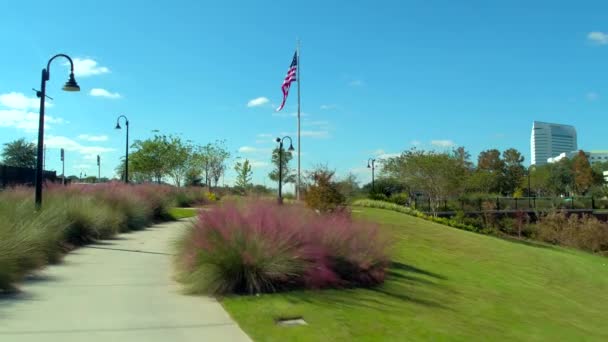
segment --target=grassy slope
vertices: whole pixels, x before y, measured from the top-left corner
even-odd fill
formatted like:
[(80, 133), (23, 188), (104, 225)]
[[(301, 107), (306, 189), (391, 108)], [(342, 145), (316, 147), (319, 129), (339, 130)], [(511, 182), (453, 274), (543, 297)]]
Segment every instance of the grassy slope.
[(169, 209), (169, 215), (174, 219), (180, 219), (192, 217), (196, 216), (198, 213), (198, 209), (196, 208), (178, 208), (174, 207)]
[[(230, 297), (223, 300), (224, 306), (250, 336), (258, 341), (350, 341), (443, 340), (608, 340), (608, 326), (605, 319), (608, 315), (608, 259), (580, 252), (558, 248), (526, 245), (454, 229), (398, 213), (379, 209), (361, 209), (360, 217), (379, 222), (394, 235), (396, 242), (393, 254), (395, 263), (385, 284), (378, 289), (333, 290), (313, 292), (309, 291), (248, 297)], [(273, 321), (276, 317), (302, 315), (310, 325), (294, 327), (277, 327)]]

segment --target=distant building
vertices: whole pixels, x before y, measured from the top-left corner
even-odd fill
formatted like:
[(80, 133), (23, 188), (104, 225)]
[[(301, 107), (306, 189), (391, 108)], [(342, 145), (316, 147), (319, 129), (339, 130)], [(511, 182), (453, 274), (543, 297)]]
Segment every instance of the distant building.
[(605, 182), (608, 183), (608, 171), (604, 171), (603, 173)]
[(561, 155), (560, 154), (578, 150), (577, 139), (577, 134), (575, 128), (570, 125), (566, 125), (534, 121), (531, 134), (531, 165), (542, 165), (547, 164), (548, 159)]
[[(602, 162), (608, 162), (608, 150), (602, 150), (598, 151), (584, 151), (585, 154), (591, 165), (592, 164)], [(554, 163), (559, 161), (565, 158), (571, 159), (575, 157), (580, 151), (569, 151), (571, 152), (562, 153), (557, 156), (547, 159), (547, 163)]]

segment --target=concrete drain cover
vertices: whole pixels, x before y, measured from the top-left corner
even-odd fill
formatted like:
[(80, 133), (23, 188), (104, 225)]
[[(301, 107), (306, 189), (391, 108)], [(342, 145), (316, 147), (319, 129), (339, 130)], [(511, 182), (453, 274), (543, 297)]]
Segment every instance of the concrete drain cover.
[(276, 324), (282, 326), (293, 326), (304, 325), (308, 325), (306, 321), (301, 317), (292, 317), (288, 318), (282, 318), (276, 319)]

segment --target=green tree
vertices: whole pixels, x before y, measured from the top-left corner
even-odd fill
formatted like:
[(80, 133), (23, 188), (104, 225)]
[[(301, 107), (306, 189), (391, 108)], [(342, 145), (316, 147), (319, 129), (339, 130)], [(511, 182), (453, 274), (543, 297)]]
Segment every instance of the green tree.
[(477, 168), (475, 172), (478, 173), (477, 178), (483, 181), (484, 186), (488, 186), (485, 192), (494, 193), (503, 193), (504, 183), (505, 163), (501, 158), (501, 154), (499, 150), (495, 149), (491, 149), (489, 150), (483, 151), (479, 154)]
[(279, 149), (278, 147), (273, 150), (271, 161), (274, 168), (269, 174), (270, 179), (276, 182), (280, 181), (279, 180), (279, 168), (281, 166), (282, 176), (282, 181), (284, 184), (291, 183), (295, 183), (296, 179), (296, 176), (293, 172), (289, 166), (289, 162), (292, 160), (293, 156), (291, 152), (283, 149), (281, 161), (281, 165), (279, 166)]
[(337, 183), (333, 181), (333, 179), (335, 172), (330, 170), (325, 166), (320, 166), (308, 174), (311, 184), (306, 189), (304, 196), (305, 201), (310, 208), (318, 210), (321, 212), (330, 212), (346, 204), (344, 195), (340, 193)]
[(584, 195), (594, 183), (594, 178), (593, 171), (586, 155), (581, 149), (573, 159), (572, 164), (572, 172), (573, 174), (575, 191), (580, 194)]
[(241, 193), (246, 193), (251, 186), (252, 174), (252, 166), (247, 158), (243, 163), (237, 162), (235, 166), (235, 170), (237, 174), (235, 186)]
[(502, 182), (502, 189), (503, 193), (508, 194), (514, 194), (518, 188), (522, 181), (525, 175), (525, 169), (523, 165), (524, 158), (518, 150), (511, 148), (503, 151), (504, 173)]
[(344, 178), (336, 183), (338, 189), (341, 194), (345, 197), (350, 199), (356, 196), (361, 190), (357, 179), (356, 175), (352, 173), (348, 173)]
[(219, 140), (213, 143), (209, 143), (203, 146), (198, 146), (194, 148), (190, 164), (191, 168), (199, 170), (206, 186), (210, 188), (213, 183), (216, 187), (226, 168), (224, 163), (230, 158), (230, 154), (226, 148), (224, 140)]
[(461, 194), (464, 188), (464, 180), (467, 171), (460, 159), (452, 154), (412, 149), (408, 151), (403, 152), (400, 156), (387, 159), (383, 165), (382, 174), (389, 178), (398, 179), (404, 183), (414, 191), (420, 191), (424, 193), (429, 197), (431, 204), (431, 208), (433, 212), (437, 211), (443, 199), (455, 196)]
[(29, 168), (36, 168), (37, 150), (37, 145), (26, 141), (25, 138), (22, 138), (5, 144), (2, 153), (3, 164), (9, 166)]

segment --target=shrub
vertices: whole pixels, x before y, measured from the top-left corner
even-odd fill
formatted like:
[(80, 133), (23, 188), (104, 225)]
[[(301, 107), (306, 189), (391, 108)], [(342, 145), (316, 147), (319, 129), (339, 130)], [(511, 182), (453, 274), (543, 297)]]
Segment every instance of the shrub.
[(311, 208), (323, 212), (328, 212), (333, 211), (343, 206), (346, 200), (344, 195), (339, 190), (336, 182), (333, 181), (334, 172), (324, 168), (319, 168), (311, 173), (310, 176), (313, 182), (307, 189), (305, 195), (305, 203)]
[(608, 252), (608, 224), (602, 222), (591, 216), (584, 215), (580, 217), (576, 215), (571, 215), (568, 217), (564, 212), (554, 212), (540, 218), (536, 225), (536, 230), (537, 238), (543, 241), (560, 245), (577, 248), (597, 253), (604, 253)]
[(384, 201), (388, 202), (389, 198), (385, 194), (381, 193), (372, 193), (369, 195), (369, 199), (379, 201)]
[(272, 201), (255, 201), (227, 202), (208, 211), (199, 213), (199, 219), (178, 244), (178, 255), (176, 260), (180, 273), (179, 279), (185, 283), (191, 292), (214, 294), (273, 292), (298, 288), (328, 288), (375, 285), (383, 282), (389, 259), (386, 254), (387, 240), (382, 237), (376, 227), (367, 223), (353, 221), (347, 211), (321, 215), (298, 205), (279, 206)]
[(392, 203), (393, 203), (404, 206), (408, 205), (409, 201), (409, 196), (407, 193), (404, 192), (400, 193), (392, 194), (388, 200), (389, 201)]

